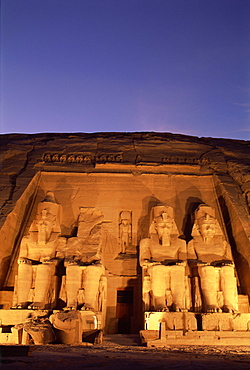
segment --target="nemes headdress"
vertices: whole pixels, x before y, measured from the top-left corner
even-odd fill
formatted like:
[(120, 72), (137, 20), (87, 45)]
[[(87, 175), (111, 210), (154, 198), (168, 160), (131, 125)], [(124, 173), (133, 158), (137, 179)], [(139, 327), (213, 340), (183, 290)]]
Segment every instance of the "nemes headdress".
[(222, 236), (223, 234), (222, 230), (215, 216), (215, 210), (209, 206), (205, 204), (200, 204), (202, 205), (199, 205), (194, 214), (195, 215), (195, 219), (192, 231), (192, 236), (196, 236), (200, 235), (199, 228), (199, 222), (202, 218), (204, 223), (205, 221), (206, 223), (206, 214), (214, 219), (214, 223), (216, 230), (216, 236)]
[(176, 223), (175, 224), (174, 217), (174, 213), (173, 208), (164, 204), (160, 204), (152, 208), (151, 213), (151, 218), (150, 229), (149, 231), (150, 235), (157, 234), (157, 231), (155, 227), (156, 223), (160, 222), (169, 221), (172, 223), (172, 230), (171, 235), (177, 235), (179, 234)]
[(127, 220), (131, 222), (131, 211), (121, 211), (119, 217), (120, 222), (123, 220)]
[(48, 191), (43, 201), (41, 201), (38, 205), (37, 213), (36, 218), (32, 223), (29, 230), (31, 232), (38, 231), (37, 225), (37, 221), (42, 220), (42, 219), (53, 223), (52, 231), (58, 233), (62, 232), (61, 231), (59, 220), (60, 206), (55, 200), (54, 193), (50, 191)]

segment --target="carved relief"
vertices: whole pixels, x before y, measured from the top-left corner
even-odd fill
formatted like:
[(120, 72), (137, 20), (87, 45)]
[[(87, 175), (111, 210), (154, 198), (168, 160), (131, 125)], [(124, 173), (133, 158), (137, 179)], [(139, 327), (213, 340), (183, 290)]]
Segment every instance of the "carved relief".
[(130, 211), (122, 211), (119, 216), (119, 235), (120, 253), (122, 254), (126, 253), (130, 246), (131, 248), (132, 240), (132, 212)]

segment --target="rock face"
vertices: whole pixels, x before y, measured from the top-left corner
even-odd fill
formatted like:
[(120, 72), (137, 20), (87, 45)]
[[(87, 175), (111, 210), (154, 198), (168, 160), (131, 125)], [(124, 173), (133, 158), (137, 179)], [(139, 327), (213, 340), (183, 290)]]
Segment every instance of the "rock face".
[[(250, 294), (250, 141), (245, 141), (194, 137), (164, 133), (141, 133), (45, 134), (21, 135), (13, 134), (0, 136), (1, 150), (0, 201), (1, 207), (0, 230), (0, 303), (3, 309), (8, 309), (17, 301), (20, 278), (20, 257), (24, 260), (31, 275), (29, 290), (25, 304), (33, 303), (31, 291), (35, 294), (37, 287), (45, 284), (43, 279), (35, 283), (40, 270), (50, 272), (45, 274), (53, 289), (47, 286), (42, 301), (45, 308), (55, 308), (60, 310), (65, 306), (74, 304), (77, 309), (84, 307), (87, 291), (88, 267), (95, 263), (95, 271), (97, 295), (91, 304), (98, 313), (102, 327), (109, 333), (138, 332), (143, 323), (143, 311), (149, 307), (152, 290), (150, 277), (153, 273), (143, 273), (139, 263), (139, 245), (150, 237), (151, 209), (164, 203), (173, 210), (174, 216), (176, 245), (192, 245), (194, 238), (195, 210), (201, 205), (206, 205), (212, 209), (225, 241), (230, 247), (232, 267), (239, 295), (232, 308), (248, 314), (249, 305), (247, 298)], [(193, 276), (187, 268), (190, 264), (182, 258), (177, 270), (170, 263), (164, 271), (166, 278), (178, 270), (182, 271), (182, 285), (186, 287), (181, 309), (204, 313), (204, 295), (199, 287), (204, 280), (204, 272), (210, 270), (199, 266), (197, 254), (192, 266)], [(56, 207), (57, 229), (49, 236), (43, 231), (34, 228), (34, 222), (41, 220), (48, 221), (50, 216), (37, 211), (49, 192), (53, 194)], [(53, 244), (55, 250), (49, 259), (20, 254), (24, 245), (49, 247), (49, 243)], [(102, 220), (92, 225), (91, 217), (80, 216), (89, 214), (93, 211), (101, 214)], [(166, 247), (171, 244), (165, 236), (156, 242)], [(219, 308), (224, 294), (219, 281), (218, 290)], [(73, 292), (69, 286), (73, 286), (75, 297), (70, 300), (67, 290)], [(172, 283), (168, 283), (167, 296), (170, 297)], [(220, 274), (228, 269), (216, 266)], [(53, 233), (60, 242), (52, 243)], [(93, 324), (91, 328), (101, 329)]]

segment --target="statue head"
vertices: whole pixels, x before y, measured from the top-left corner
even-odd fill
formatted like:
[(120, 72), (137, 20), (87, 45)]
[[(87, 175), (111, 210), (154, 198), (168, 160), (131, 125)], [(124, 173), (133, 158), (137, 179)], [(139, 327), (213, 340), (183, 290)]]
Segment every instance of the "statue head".
[(59, 222), (59, 205), (55, 201), (54, 194), (51, 192), (47, 192), (46, 196), (44, 200), (38, 204), (38, 212), (35, 219), (32, 223), (30, 228), (30, 232), (38, 232), (38, 244), (44, 244), (48, 241), (50, 237), (52, 232), (59, 233), (61, 232)]
[(216, 236), (218, 235), (222, 235), (222, 231), (217, 220), (215, 216), (215, 211), (209, 206), (204, 204), (200, 204), (202, 205), (199, 205), (195, 212), (195, 221), (192, 232), (192, 236), (196, 236), (199, 235), (205, 240), (211, 239)]
[(130, 223), (131, 225), (131, 211), (122, 211), (120, 214), (120, 224), (124, 225), (125, 226), (129, 225)]
[(178, 234), (178, 232), (176, 224), (173, 217), (173, 208), (169, 206), (165, 205), (159, 205), (154, 207), (153, 207), (151, 215), (152, 219), (151, 225), (150, 228), (150, 235), (152, 236), (156, 234), (157, 234), (159, 240), (162, 240), (163, 236), (179, 235)]

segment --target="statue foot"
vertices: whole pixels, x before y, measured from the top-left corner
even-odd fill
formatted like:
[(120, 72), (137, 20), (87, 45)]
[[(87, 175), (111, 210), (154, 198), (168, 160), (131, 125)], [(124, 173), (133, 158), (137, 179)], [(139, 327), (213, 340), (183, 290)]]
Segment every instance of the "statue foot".
[(65, 311), (73, 311), (77, 310), (76, 306), (67, 306), (62, 309)]
[(29, 305), (28, 308), (30, 310), (39, 310), (40, 308), (38, 306), (34, 305)]
[(238, 310), (235, 310), (235, 309), (231, 307), (225, 306), (225, 312), (233, 314), (238, 313)]
[(23, 304), (18, 304), (14, 306), (11, 307), (11, 309), (26, 309), (27, 307), (27, 303), (21, 303)]
[(28, 306), (28, 309), (33, 310), (40, 310), (44, 309), (44, 305), (41, 304), (37, 302), (35, 302), (31, 304)]
[(179, 307), (181, 306), (178, 306), (174, 303), (173, 303), (170, 309), (172, 312), (185, 312), (185, 308)]
[(220, 312), (220, 309), (218, 307), (212, 306), (208, 306), (206, 312), (209, 313), (213, 313)]
[(169, 311), (168, 307), (164, 307), (162, 310), (162, 312), (169, 312)]
[(175, 310), (175, 312), (185, 312), (186, 310), (182, 308), (176, 307)]
[(169, 311), (168, 307), (164, 307), (156, 309), (155, 308), (155, 312), (169, 312)]
[(95, 311), (94, 308), (93, 308), (89, 306), (83, 305), (81, 309), (83, 311)]

